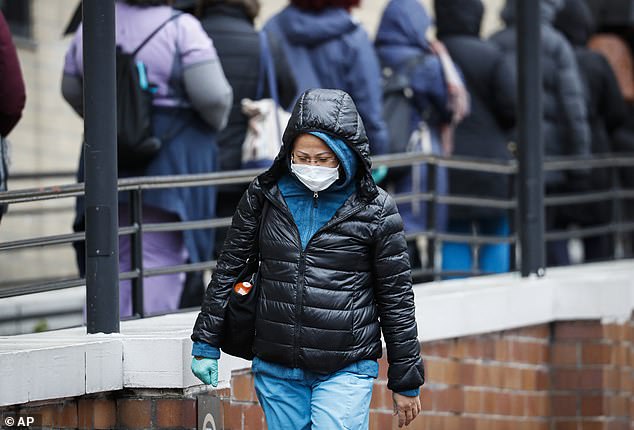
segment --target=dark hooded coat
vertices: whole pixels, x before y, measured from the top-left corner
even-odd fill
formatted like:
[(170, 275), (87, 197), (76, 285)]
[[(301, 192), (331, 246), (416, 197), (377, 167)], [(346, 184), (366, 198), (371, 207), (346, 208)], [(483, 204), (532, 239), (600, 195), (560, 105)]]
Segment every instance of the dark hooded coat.
[[(454, 155), (501, 161), (508, 160), (512, 157), (508, 147), (509, 133), (515, 124), (516, 114), (516, 84), (509, 61), (498, 46), (479, 37), (484, 8), (481, 0), (435, 0), (437, 36), (445, 45), (454, 61), (463, 73), (465, 83), (471, 97), (471, 112), (456, 128), (454, 136)], [(508, 198), (511, 191), (510, 176), (453, 169), (449, 173), (451, 194), (461, 195), (500, 198)], [(473, 207), (451, 206), (450, 211), (451, 218), (478, 218), (499, 215), (500, 211), (494, 209)]]
[[(563, 4), (563, 0), (541, 0), (542, 21), (541, 26), (541, 50), (543, 93), (543, 115), (542, 132), (545, 156), (588, 156), (590, 152), (591, 137), (588, 122), (582, 82), (574, 53), (570, 45), (563, 35), (552, 26), (556, 14)], [(507, 28), (493, 35), (491, 40), (503, 49), (508, 57), (511, 65), (516, 70), (515, 58), (517, 50), (515, 7), (516, 0), (507, 0), (507, 5), (503, 12), (503, 18), (507, 24)], [(551, 188), (560, 187), (570, 181), (575, 182), (580, 176), (572, 170), (568, 176), (563, 172), (545, 172), (545, 183)]]
[[(564, 34), (573, 47), (584, 85), (586, 104), (592, 139), (592, 154), (605, 154), (613, 151), (613, 147), (611, 135), (626, 121), (626, 106), (613, 70), (607, 61), (602, 55), (587, 48), (588, 41), (594, 32), (595, 25), (592, 14), (584, 0), (566, 0), (564, 8), (559, 11), (555, 23), (555, 27)], [(577, 207), (573, 209), (574, 217), (582, 223), (599, 223), (609, 221), (611, 217), (611, 203), (605, 202), (600, 204), (584, 205), (582, 210)], [(586, 189), (588, 191), (609, 189), (611, 185), (610, 169), (593, 169), (592, 175)]]
[[(382, 355), (381, 330), (385, 338), (389, 364), (388, 387), (396, 393), (418, 388), (425, 381), (417, 336), (410, 268), (402, 222), (393, 199), (384, 191), (376, 187), (371, 176), (368, 141), (362, 121), (350, 96), (343, 91), (318, 89), (305, 92), (297, 102), (283, 137), (283, 145), (272, 167), (253, 181), (239, 204), (191, 338), (218, 347), (222, 336), (226, 301), (236, 277), (244, 267), (248, 256), (255, 251), (259, 216), (265, 201), (270, 203), (259, 237), (260, 262), (260, 295), (257, 310), (254, 354), (264, 361), (321, 373), (330, 373), (364, 359), (377, 359)], [(296, 137), (310, 131), (321, 131), (344, 141), (359, 158), (356, 180), (356, 190), (337, 211), (333, 217), (313, 235), (303, 250), (298, 229), (278, 187), (279, 178), (288, 173), (289, 155)]]
[[(241, 7), (237, 5), (219, 3), (209, 5), (202, 11), (200, 19), (203, 27), (213, 41), (227, 79), (233, 90), (234, 100), (226, 127), (218, 133), (218, 154), (220, 170), (239, 170), (242, 166), (242, 145), (245, 138), (249, 120), (241, 111), (241, 100), (245, 98), (257, 99), (258, 80), (262, 79), (260, 67), (260, 43), (258, 33), (254, 28), (252, 21)], [(284, 54), (280, 46), (273, 39), (269, 43), (277, 79), (276, 79), (281, 105), (289, 110), (294, 102), (296, 88)], [(264, 85), (264, 96), (268, 96), (268, 86)], [(244, 186), (240, 185), (231, 188), (244, 190)]]

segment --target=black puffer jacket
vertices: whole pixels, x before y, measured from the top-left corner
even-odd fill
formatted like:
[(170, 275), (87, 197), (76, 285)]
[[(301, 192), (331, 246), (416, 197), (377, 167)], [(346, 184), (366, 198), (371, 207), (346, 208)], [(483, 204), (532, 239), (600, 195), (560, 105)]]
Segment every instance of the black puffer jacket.
[[(402, 222), (392, 198), (384, 191), (376, 187), (371, 177), (368, 142), (363, 124), (350, 96), (343, 91), (318, 89), (305, 92), (297, 103), (283, 137), (283, 146), (272, 167), (253, 181), (239, 204), (221, 256), (194, 328), (192, 339), (218, 346), (223, 332), (223, 318), (227, 298), (237, 275), (254, 249), (259, 216), (265, 200), (271, 202), (260, 235), (261, 279), (254, 348), (255, 355), (266, 361), (322, 373), (330, 373), (360, 360), (378, 358), (382, 355), (381, 329), (385, 338), (389, 362), (388, 387), (397, 392), (418, 388), (424, 381), (415, 317), (410, 268)], [(303, 251), (296, 225), (277, 185), (279, 178), (288, 171), (289, 154), (295, 139), (300, 134), (317, 129), (344, 140), (362, 160), (357, 175), (358, 189), (314, 236)]]
[[(597, 154), (604, 154), (613, 152), (612, 135), (626, 120), (626, 106), (616, 78), (612, 69), (604, 56), (587, 48), (588, 41), (594, 32), (595, 26), (591, 12), (585, 0), (566, 0), (564, 8), (558, 12), (555, 27), (565, 35), (572, 45), (577, 59), (584, 85), (589, 124), (591, 128), (592, 144), (592, 153)], [(608, 222), (612, 217), (612, 206), (610, 202), (601, 202), (581, 206), (575, 205), (570, 208), (571, 219), (583, 224), (587, 224)], [(591, 177), (583, 191), (608, 190), (611, 186), (610, 169), (593, 169)]]
[[(541, 0), (541, 50), (543, 93), (543, 116), (542, 131), (545, 156), (589, 156), (591, 140), (581, 79), (573, 50), (563, 35), (553, 28), (553, 22), (557, 12), (563, 5), (563, 0)], [(517, 50), (515, 6), (516, 0), (507, 0), (507, 5), (503, 12), (502, 16), (507, 24), (507, 28), (493, 35), (491, 40), (498, 45), (506, 52), (512, 67), (516, 69), (515, 57)], [(581, 175), (584, 179), (588, 172), (570, 171), (568, 177), (562, 172), (545, 172), (545, 184), (552, 187), (559, 187), (571, 180), (575, 182)]]

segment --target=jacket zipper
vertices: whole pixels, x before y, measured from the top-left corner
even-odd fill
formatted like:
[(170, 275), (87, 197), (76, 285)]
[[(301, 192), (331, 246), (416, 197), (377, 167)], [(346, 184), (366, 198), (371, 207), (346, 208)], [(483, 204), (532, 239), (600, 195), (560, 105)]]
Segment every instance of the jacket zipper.
[[(280, 205), (271, 197), (264, 193), (268, 200), (284, 214), (295, 228), (296, 235), (300, 249), (298, 283), (295, 304), (295, 316), (293, 350), (293, 368), (299, 367), (299, 343), (301, 310), (302, 310), (301, 302), (303, 294), (304, 284), (305, 260), (306, 252), (313, 238), (321, 231), (343, 221), (353, 215), (362, 210), (363, 206), (359, 205), (346, 212), (335, 220), (331, 220), (319, 229), (309, 240), (305, 248), (302, 248), (301, 235), (298, 228), (289, 211)], [(318, 193), (316, 191), (313, 196), (313, 207), (316, 208), (317, 206)], [(315, 214), (313, 210), (311, 217)]]
[[(303, 296), (305, 264), (305, 248), (300, 253), (297, 296), (296, 294), (295, 312), (294, 339), (293, 345), (294, 347), (293, 359), (294, 365), (293, 367), (299, 367), (298, 359), (299, 351), (299, 338), (301, 329), (302, 307), (301, 303)], [(315, 220), (315, 212), (318, 206), (318, 193), (314, 191), (313, 198), (313, 209), (311, 210), (310, 225), (310, 229), (312, 230)], [(301, 245), (301, 236), (300, 238), (300, 247)]]

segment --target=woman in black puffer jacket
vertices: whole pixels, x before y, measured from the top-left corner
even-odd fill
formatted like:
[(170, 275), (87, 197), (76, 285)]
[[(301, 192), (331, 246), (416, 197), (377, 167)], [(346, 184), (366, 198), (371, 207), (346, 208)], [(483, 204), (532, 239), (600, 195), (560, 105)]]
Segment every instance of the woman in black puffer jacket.
[[(410, 268), (402, 221), (392, 198), (372, 181), (369, 146), (362, 121), (350, 96), (343, 91), (318, 89), (305, 92), (297, 103), (283, 137), (283, 146), (272, 167), (253, 181), (239, 204), (193, 332), (193, 372), (206, 383), (215, 382), (227, 298), (248, 257), (256, 247), (256, 234), (263, 205), (268, 202), (259, 237), (260, 261), (260, 293), (257, 312), (253, 368), (256, 378), (256, 392), (265, 411), (269, 428), (302, 428), (313, 423), (314, 428), (366, 428), (373, 380), (378, 374), (377, 359), (382, 356), (381, 330), (385, 338), (389, 363), (388, 386), (393, 392), (401, 424), (408, 424), (421, 410), (417, 392), (424, 381), (417, 331)], [(317, 188), (303, 177), (298, 165), (309, 171), (314, 162), (318, 164), (317, 169), (338, 168), (337, 180), (324, 188)], [(307, 141), (315, 141), (323, 150), (304, 155), (299, 148)], [(323, 383), (330, 386), (339, 396), (318, 396)], [(287, 422), (276, 421), (282, 415)]]

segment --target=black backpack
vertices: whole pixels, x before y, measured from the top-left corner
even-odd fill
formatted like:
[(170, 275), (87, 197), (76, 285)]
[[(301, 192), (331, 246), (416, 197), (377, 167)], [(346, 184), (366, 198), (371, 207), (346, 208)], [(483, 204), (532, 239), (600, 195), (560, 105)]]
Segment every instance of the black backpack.
[(183, 14), (179, 13), (173, 15), (159, 26), (131, 53), (124, 52), (121, 47), (117, 45), (116, 58), (117, 100), (117, 139), (118, 163), (120, 168), (139, 168), (147, 164), (159, 151), (162, 144), (161, 139), (155, 136), (152, 131), (152, 104), (153, 96), (156, 86), (148, 82), (146, 64), (135, 60), (136, 54), (168, 23)]
[[(384, 66), (382, 70), (383, 116), (389, 136), (388, 154), (396, 154), (408, 152), (408, 147), (412, 133), (410, 129), (410, 122), (413, 109), (417, 109), (413, 99), (414, 94), (411, 85), (411, 74), (416, 66), (425, 59), (426, 54), (419, 54), (405, 61), (401, 66), (395, 67)], [(410, 171), (410, 166), (390, 167), (388, 180), (395, 180)]]

